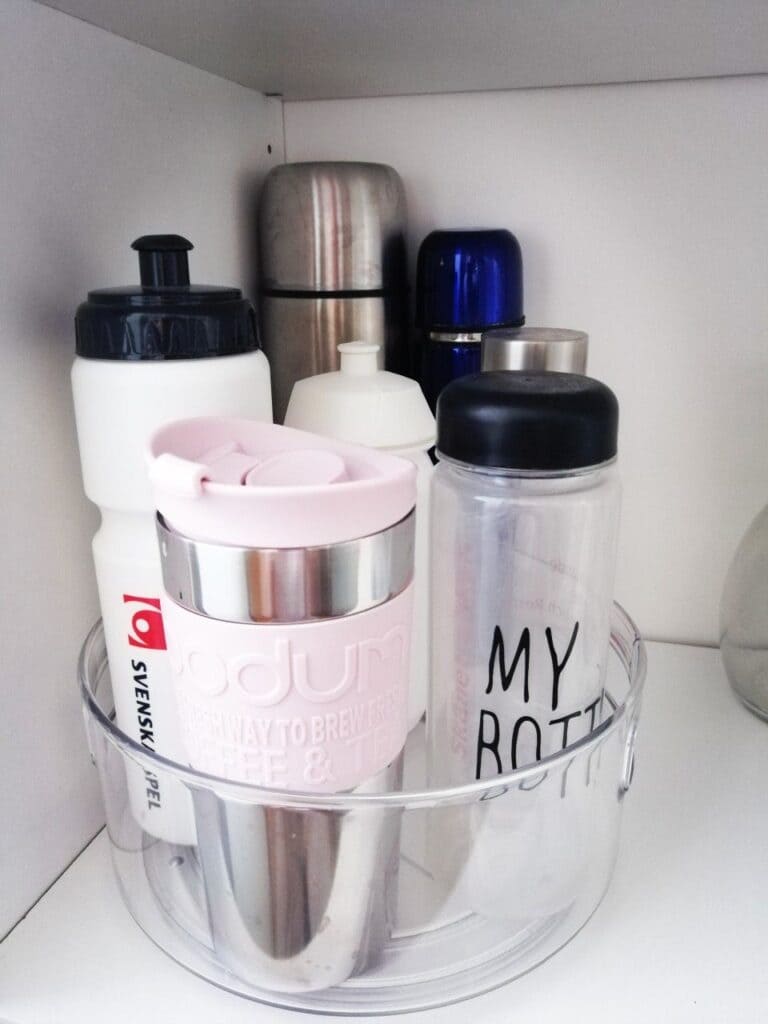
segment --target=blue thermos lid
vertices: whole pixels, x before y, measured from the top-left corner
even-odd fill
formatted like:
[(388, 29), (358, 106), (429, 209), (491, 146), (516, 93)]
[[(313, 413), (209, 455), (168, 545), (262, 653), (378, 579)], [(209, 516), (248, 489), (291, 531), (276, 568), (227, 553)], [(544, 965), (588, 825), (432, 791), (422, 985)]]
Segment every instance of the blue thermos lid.
[(437, 230), (429, 234), (420, 245), (417, 267), (417, 325), (426, 331), (477, 332), (495, 326), (521, 326), (524, 322), (521, 250), (518, 241), (510, 231), (503, 229), (485, 230)]

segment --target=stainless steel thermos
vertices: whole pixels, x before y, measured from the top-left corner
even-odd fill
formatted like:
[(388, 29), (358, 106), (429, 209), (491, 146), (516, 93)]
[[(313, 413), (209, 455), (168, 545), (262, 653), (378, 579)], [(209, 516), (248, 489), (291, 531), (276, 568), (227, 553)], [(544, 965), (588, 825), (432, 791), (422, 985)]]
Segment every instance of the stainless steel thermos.
[(391, 167), (370, 163), (342, 162), (310, 162), (277, 166), (267, 177), (260, 197), (258, 230), (260, 251), (260, 322), (263, 347), (271, 363), (275, 420), (282, 424), (293, 385), (298, 379), (339, 369), (338, 344), (362, 338), (381, 347), (382, 368), (408, 373), (405, 240), (406, 206), (402, 180)]

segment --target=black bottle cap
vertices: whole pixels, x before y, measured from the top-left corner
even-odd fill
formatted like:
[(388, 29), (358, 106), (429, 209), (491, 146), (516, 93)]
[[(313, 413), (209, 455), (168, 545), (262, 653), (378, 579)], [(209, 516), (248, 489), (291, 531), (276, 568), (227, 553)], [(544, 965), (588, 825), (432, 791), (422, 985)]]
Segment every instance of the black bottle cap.
[(600, 381), (581, 375), (551, 372), (495, 371), (467, 376), (453, 381), (442, 391), (437, 404), (437, 449), (439, 454), (474, 466), (514, 470), (551, 472), (575, 470), (597, 465), (613, 459), (617, 454), (618, 402), (612, 391)]
[(131, 248), (139, 252), (140, 280), (143, 287), (154, 287), (189, 286), (190, 282), (187, 252), (193, 248), (193, 244), (179, 235), (160, 235), (156, 236), (142, 236), (132, 243)]
[(136, 361), (153, 360), (195, 359), (240, 354), (259, 349), (259, 343), (254, 308), (238, 288), (190, 284), (187, 252), (193, 248), (192, 243), (178, 235), (143, 236), (131, 244), (138, 251), (141, 285), (90, 291), (86, 302), (80, 305), (75, 318), (77, 355), (87, 358)]

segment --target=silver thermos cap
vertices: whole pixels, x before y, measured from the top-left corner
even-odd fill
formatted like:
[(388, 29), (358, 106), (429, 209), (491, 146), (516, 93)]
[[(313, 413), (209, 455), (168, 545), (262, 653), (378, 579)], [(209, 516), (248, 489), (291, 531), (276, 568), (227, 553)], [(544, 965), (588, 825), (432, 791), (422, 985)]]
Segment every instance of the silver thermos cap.
[(314, 292), (368, 291), (402, 286), (405, 276), (405, 237), (406, 205), (403, 184), (397, 172), (389, 166), (371, 163), (329, 161), (286, 164), (274, 168), (265, 180), (259, 204), (259, 232), (261, 287), (268, 290)]
[(524, 327), (513, 329), (493, 329), (483, 333), (481, 347), (481, 367), (482, 371), (507, 370), (555, 371), (584, 374), (587, 366), (588, 336), (585, 332), (566, 329)]

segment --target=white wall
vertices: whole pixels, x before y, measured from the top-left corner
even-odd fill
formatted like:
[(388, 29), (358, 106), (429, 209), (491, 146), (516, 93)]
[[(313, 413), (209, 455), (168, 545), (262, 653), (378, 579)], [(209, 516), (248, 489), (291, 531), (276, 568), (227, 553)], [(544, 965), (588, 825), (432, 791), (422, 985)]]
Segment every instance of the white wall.
[(434, 227), (507, 226), (518, 235), (524, 254), (527, 323), (580, 328), (591, 333), (590, 371), (615, 387), (622, 409), (620, 443), (626, 496), (617, 594), (651, 638), (714, 643), (718, 638), (717, 606), (727, 564), (750, 519), (768, 498), (768, 189), (768, 76), (701, 81), (285, 104), (287, 159), (363, 159), (392, 163), (403, 176), (409, 200), (412, 256), (420, 239)]
[(253, 280), (251, 216), (255, 184), (268, 165), (283, 158), (281, 104), (26, 0), (0, 0), (0, 179), (3, 185), (0, 206), (0, 453), (4, 477), (1, 502), (0, 562), (2, 569), (0, 628), (2, 710), (0, 725), (0, 938), (100, 827), (102, 811), (95, 772), (88, 758), (75, 677), (78, 646), (98, 612), (89, 549), (98, 517), (82, 496), (68, 378), (74, 345), (73, 314), (89, 288), (138, 281), (138, 265), (129, 243), (143, 233), (179, 232), (196, 243), (191, 262), (193, 280), (248, 285)]

